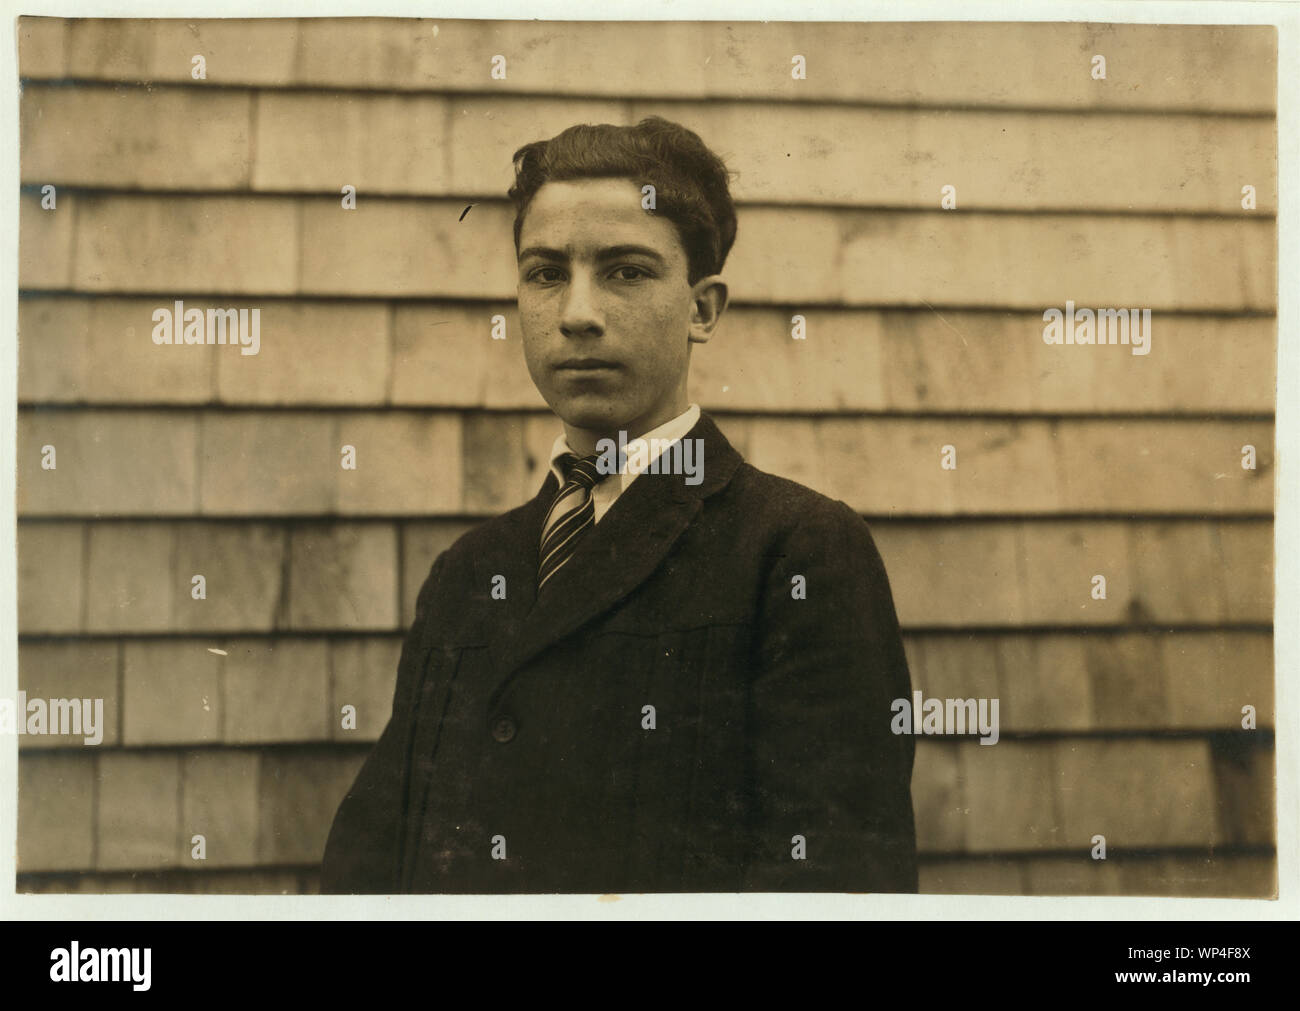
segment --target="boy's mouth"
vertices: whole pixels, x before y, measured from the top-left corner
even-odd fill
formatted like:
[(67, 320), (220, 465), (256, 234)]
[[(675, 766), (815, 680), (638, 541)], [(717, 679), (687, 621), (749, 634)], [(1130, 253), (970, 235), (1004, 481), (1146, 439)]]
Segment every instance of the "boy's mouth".
[(609, 360), (589, 357), (578, 357), (562, 360), (554, 366), (557, 371), (592, 372), (616, 369), (620, 367), (617, 363)]

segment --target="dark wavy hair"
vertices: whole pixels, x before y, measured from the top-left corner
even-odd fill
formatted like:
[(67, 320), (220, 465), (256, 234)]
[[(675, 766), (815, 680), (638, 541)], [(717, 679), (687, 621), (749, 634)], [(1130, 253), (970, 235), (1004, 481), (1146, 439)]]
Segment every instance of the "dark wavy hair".
[(523, 218), (532, 199), (546, 182), (594, 178), (626, 178), (638, 184), (655, 186), (655, 213), (673, 221), (687, 255), (689, 283), (721, 271), (735, 238), (737, 224), (726, 165), (692, 130), (660, 117), (647, 117), (634, 126), (574, 125), (549, 140), (535, 141), (520, 148), (514, 155), (515, 181), (508, 194), (515, 207), (514, 242), (518, 254)]

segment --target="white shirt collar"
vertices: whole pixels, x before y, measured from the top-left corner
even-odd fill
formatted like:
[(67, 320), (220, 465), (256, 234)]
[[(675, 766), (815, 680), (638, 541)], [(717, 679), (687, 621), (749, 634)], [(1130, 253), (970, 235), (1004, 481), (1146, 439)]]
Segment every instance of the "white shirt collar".
[[(692, 403), (686, 411), (636, 439), (627, 440), (626, 446), (632, 447), (639, 442), (646, 442), (645, 457), (646, 467), (661, 455), (668, 446), (686, 436), (699, 420), (701, 411), (698, 404)], [(553, 443), (550, 460), (550, 470), (562, 487), (565, 479), (558, 462), (565, 454), (579, 455), (570, 446), (562, 429)], [(627, 469), (625, 457), (621, 462), (620, 479), (620, 490), (625, 490), (641, 471)]]

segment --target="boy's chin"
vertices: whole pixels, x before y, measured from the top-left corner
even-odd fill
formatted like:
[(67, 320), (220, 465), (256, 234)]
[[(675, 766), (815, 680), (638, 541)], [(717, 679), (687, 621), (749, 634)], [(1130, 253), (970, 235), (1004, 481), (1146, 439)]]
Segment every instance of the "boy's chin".
[(599, 403), (585, 398), (579, 401), (572, 401), (557, 405), (554, 409), (555, 413), (567, 426), (591, 432), (605, 434), (625, 430), (628, 424), (633, 420), (626, 404), (622, 402), (612, 402)]

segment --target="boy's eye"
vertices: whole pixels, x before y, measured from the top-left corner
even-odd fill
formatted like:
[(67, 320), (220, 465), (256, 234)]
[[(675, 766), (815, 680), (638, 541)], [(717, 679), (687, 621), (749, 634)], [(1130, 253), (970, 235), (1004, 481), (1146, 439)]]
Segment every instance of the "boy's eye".
[(612, 272), (614, 277), (618, 280), (625, 281), (633, 281), (642, 279), (650, 276), (649, 272), (638, 266), (626, 264), (618, 267)]
[(551, 266), (544, 266), (536, 268), (528, 273), (527, 280), (542, 283), (557, 283), (563, 279), (563, 273), (558, 268)]

